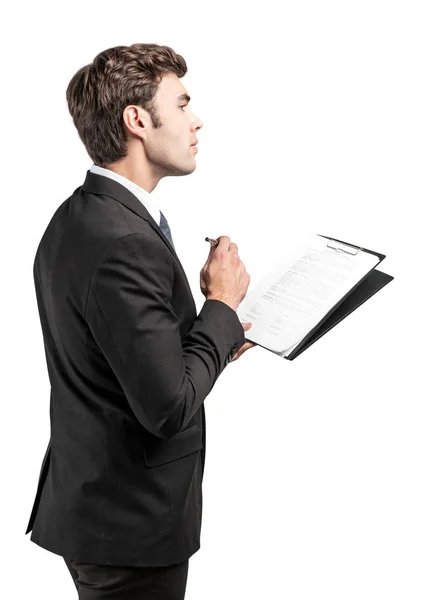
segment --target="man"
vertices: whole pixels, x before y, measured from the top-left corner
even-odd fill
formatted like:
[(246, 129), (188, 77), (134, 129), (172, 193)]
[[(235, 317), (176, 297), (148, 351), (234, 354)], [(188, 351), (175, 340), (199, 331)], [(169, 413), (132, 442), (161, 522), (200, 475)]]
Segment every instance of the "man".
[(83, 184), (57, 209), (39, 243), (34, 262), (34, 278), (51, 388), (50, 410), (51, 437), (41, 469), (37, 493), (27, 530), (33, 542), (63, 557), (73, 576), (81, 599), (116, 598), (122, 600), (150, 597), (178, 600), (184, 598), (189, 557), (199, 549), (202, 511), (201, 487), (205, 458), (205, 434), (204, 401), (227, 364), (255, 344), (245, 341), (244, 332), (251, 326), (240, 322), (235, 311), (247, 292), (250, 278), (238, 255), (238, 247), (223, 235), (212, 249), (200, 274), (201, 291), (207, 298), (198, 316), (186, 275), (176, 253), (166, 218), (149, 196), (161, 177), (190, 174), (196, 167), (196, 135), (203, 123), (189, 109), (190, 96), (180, 80), (187, 71), (185, 60), (168, 47), (155, 44), (138, 44), (107, 49), (75, 74), (67, 87), (67, 102), (73, 121), (93, 163)]

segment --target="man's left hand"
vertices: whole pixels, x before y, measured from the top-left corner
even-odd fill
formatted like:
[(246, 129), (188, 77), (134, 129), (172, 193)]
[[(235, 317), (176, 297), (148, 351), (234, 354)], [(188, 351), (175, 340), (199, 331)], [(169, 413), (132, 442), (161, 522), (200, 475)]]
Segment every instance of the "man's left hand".
[[(247, 350), (257, 345), (256, 343), (250, 341), (246, 341), (234, 356), (230, 362), (232, 362), (236, 360)], [(248, 331), (252, 326), (252, 323), (241, 323), (243, 327), (244, 331)]]

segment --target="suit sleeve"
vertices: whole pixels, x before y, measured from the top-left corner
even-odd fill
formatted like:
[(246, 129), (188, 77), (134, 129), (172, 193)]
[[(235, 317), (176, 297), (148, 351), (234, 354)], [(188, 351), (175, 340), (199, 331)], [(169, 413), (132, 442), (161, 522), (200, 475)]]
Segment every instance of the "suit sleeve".
[(245, 333), (236, 312), (226, 304), (218, 300), (206, 300), (185, 338), (181, 339), (178, 319), (172, 307), (173, 268), (168, 248), (148, 232), (127, 235), (114, 242), (94, 271), (87, 301), (86, 320), (96, 341), (111, 367), (137, 419), (151, 433), (162, 438), (172, 437), (184, 429), (201, 405), (231, 357), (245, 343)]

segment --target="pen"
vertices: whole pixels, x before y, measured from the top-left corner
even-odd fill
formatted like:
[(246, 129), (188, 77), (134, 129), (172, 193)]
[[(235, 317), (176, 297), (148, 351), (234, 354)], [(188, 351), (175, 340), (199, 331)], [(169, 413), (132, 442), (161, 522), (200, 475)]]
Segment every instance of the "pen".
[(214, 245), (218, 245), (219, 241), (214, 239), (207, 237), (206, 236), (205, 241), (209, 242)]

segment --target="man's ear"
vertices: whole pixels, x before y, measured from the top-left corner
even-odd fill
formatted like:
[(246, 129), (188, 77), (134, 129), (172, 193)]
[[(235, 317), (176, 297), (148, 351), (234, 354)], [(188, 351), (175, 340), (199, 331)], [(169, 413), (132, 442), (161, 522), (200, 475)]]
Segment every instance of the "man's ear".
[(124, 124), (128, 133), (141, 138), (146, 138), (147, 127), (151, 120), (149, 113), (141, 107), (136, 105), (127, 105), (123, 111), (122, 116)]

